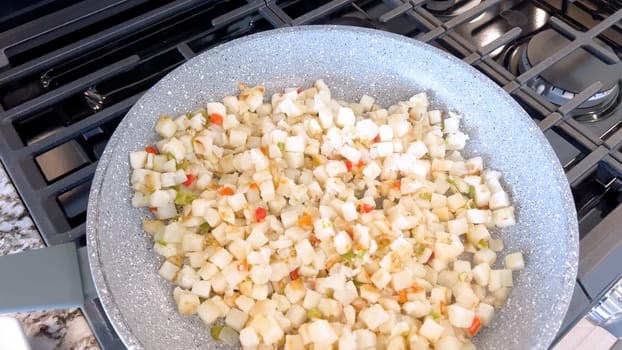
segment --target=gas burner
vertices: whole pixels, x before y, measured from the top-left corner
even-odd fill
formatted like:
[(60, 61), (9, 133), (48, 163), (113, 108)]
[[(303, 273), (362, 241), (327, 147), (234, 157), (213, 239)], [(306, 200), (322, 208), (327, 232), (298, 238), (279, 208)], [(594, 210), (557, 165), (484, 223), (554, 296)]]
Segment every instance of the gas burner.
[[(579, 48), (550, 67), (546, 69), (538, 76), (526, 84), (531, 87), (539, 94), (555, 105), (562, 105), (569, 101), (595, 81), (599, 81), (603, 84), (601, 89), (578, 107), (572, 115), (579, 121), (597, 121), (608, 117), (620, 102), (620, 96), (622, 73), (622, 62), (608, 65), (582, 48)], [(551, 55), (564, 47), (570, 41), (552, 29), (546, 29), (531, 37), (528, 41), (518, 45), (508, 51), (505, 61), (512, 74), (519, 75), (541, 62)], [(605, 43), (600, 44), (606, 47)]]
[(476, 6), (482, 2), (481, 0), (427, 0), (425, 7), (428, 11), (441, 18), (450, 18), (455, 17)]

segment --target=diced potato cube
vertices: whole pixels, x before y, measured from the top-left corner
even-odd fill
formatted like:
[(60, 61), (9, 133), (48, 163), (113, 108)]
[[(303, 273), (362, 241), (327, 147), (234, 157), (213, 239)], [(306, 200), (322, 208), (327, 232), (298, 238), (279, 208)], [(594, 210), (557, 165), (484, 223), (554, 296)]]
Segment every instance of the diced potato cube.
[(334, 343), (339, 339), (337, 335), (331, 326), (326, 320), (321, 319), (317, 319), (309, 324), (309, 332), (312, 338), (312, 341), (317, 345), (325, 346), (329, 346)]
[(497, 227), (508, 227), (513, 225), (517, 222), (515, 220), (514, 207), (510, 206), (492, 211), (492, 219), (494, 223)]
[(184, 291), (180, 294), (177, 304), (177, 308), (179, 313), (186, 316), (191, 315), (197, 312), (197, 308), (199, 307), (200, 303), (199, 296), (190, 292)]
[(341, 149), (340, 152), (342, 156), (354, 164), (356, 164), (360, 161), (361, 157), (361, 152), (354, 148), (348, 145), (344, 145)]
[(195, 281), (192, 286), (192, 292), (202, 298), (208, 298), (210, 297), (211, 289), (211, 281), (201, 280), (197, 281)]
[(483, 286), (487, 286), (489, 282), (490, 270), (490, 265), (486, 263), (482, 263), (475, 266), (472, 271), (473, 278), (478, 285)]
[(338, 111), (337, 117), (336, 120), (336, 124), (341, 127), (352, 125), (355, 125), (356, 119), (356, 118), (352, 109), (345, 107), (340, 107)]
[(210, 325), (215, 322), (220, 315), (220, 309), (212, 299), (207, 299), (197, 307), (197, 313), (201, 319), (205, 324)]
[(261, 314), (256, 314), (252, 319), (249, 324), (254, 328), (257, 333), (261, 334), (262, 339), (265, 344), (269, 345), (276, 344), (283, 338), (284, 334), (278, 323), (274, 317), (269, 316), (265, 316)]
[(274, 186), (272, 181), (263, 181), (259, 186), (261, 197), (265, 202), (269, 202), (275, 198), (275, 191)]
[(208, 259), (209, 261), (213, 263), (221, 269), (222, 269), (226, 266), (232, 261), (233, 257), (227, 250), (222, 248), (218, 248)]
[(245, 324), (248, 319), (248, 314), (236, 308), (231, 308), (225, 319), (225, 324), (230, 327), (239, 332), (243, 329)]
[(476, 316), (480, 319), (481, 323), (483, 326), (487, 326), (490, 324), (495, 313), (495, 308), (491, 305), (483, 302), (479, 304), (478, 305), (475, 311)]
[(302, 349), (304, 348), (304, 344), (301, 336), (297, 334), (291, 335), (293, 334), (287, 334), (285, 337), (285, 341), (284, 350), (297, 350)]
[(379, 142), (373, 145), (375, 146), (377, 153), (378, 157), (382, 158), (385, 157), (392, 155), (394, 151), (393, 142)]
[(505, 257), (505, 267), (510, 270), (515, 271), (524, 269), (525, 265), (522, 253), (520, 252), (517, 252), (509, 254)]
[(353, 281), (347, 281), (345, 289), (334, 290), (333, 298), (339, 302), (344, 306), (349, 305), (358, 297), (358, 293)]
[(301, 261), (302, 265), (310, 264), (314, 260), (315, 256), (315, 252), (312, 246), (308, 240), (301, 240), (295, 245), (295, 249), (297, 254), (298, 259)]
[(492, 212), (490, 210), (482, 209), (469, 209), (466, 211), (467, 215), (467, 219), (469, 223), (476, 224), (486, 224), (493, 220)]
[(147, 155), (149, 154), (145, 151), (132, 151), (134, 152), (130, 152), (130, 164), (133, 170), (134, 169), (139, 169), (144, 168), (147, 160)]
[(448, 232), (451, 234), (457, 235), (461, 235), (468, 232), (468, 230), (469, 226), (467, 221), (466, 218), (457, 218), (459, 219), (450, 220), (447, 222)]
[(463, 328), (467, 328), (471, 326), (475, 314), (473, 310), (468, 309), (456, 304), (452, 304), (447, 308), (449, 320), (451, 324), (455, 327)]
[(365, 299), (371, 303), (373, 303), (377, 302), (380, 297), (381, 294), (379, 289), (378, 289), (372, 285), (368, 284), (364, 284), (359, 287), (360, 292), (360, 296)]
[(170, 281), (174, 280), (177, 274), (180, 269), (178, 266), (172, 263), (167, 260), (165, 260), (159, 270), (159, 274), (166, 279)]
[(307, 318), (307, 311), (301, 306), (297, 304), (293, 304), (287, 312), (286, 317), (292, 322), (292, 326), (296, 328), (300, 327)]
[(451, 335), (444, 335), (436, 342), (435, 346), (435, 350), (460, 350), (464, 349), (462, 346), (462, 344), (459, 339), (455, 336)]
[[(405, 350), (407, 349), (406, 344), (404, 337), (400, 336), (395, 336), (390, 339), (388, 344), (387, 346), (387, 350)], [(444, 349), (447, 350), (449, 349)]]
[(256, 249), (261, 247), (265, 245), (269, 241), (265, 234), (268, 228), (268, 222), (264, 222), (256, 226), (255, 226), (247, 238), (246, 241), (252, 248)]
[(378, 288), (381, 289), (385, 287), (391, 280), (391, 275), (387, 270), (383, 269), (379, 269), (372, 275), (371, 279), (372, 283)]
[(245, 295), (241, 295), (237, 297), (235, 301), (235, 305), (242, 311), (248, 314), (255, 304), (255, 301), (251, 298)]
[(432, 342), (436, 342), (440, 337), (443, 332), (444, 328), (438, 323), (431, 318), (427, 317), (422, 325), (419, 329), (419, 334), (426, 338)]
[(411, 271), (406, 269), (396, 273), (391, 274), (392, 282), (392, 286), (394, 290), (398, 291), (412, 286), (414, 282), (413, 275)]
[(186, 232), (183, 237), (182, 242), (182, 250), (188, 252), (199, 252), (203, 250), (204, 235), (202, 235), (189, 232)]
[(251, 297), (256, 300), (263, 300), (267, 299), (269, 290), (268, 285), (266, 284), (259, 285), (255, 284), (253, 287)]
[(227, 200), (230, 207), (236, 212), (241, 210), (245, 208), (247, 205), (246, 197), (241, 193), (237, 193), (231, 196), (227, 196)]
[(490, 249), (486, 248), (478, 251), (473, 255), (473, 262), (478, 265), (482, 263), (489, 264), (491, 267), (496, 259), (496, 253)]
[(260, 343), (260, 339), (256, 331), (251, 327), (246, 327), (240, 331), (240, 337), (239, 337), (241, 345), (246, 349), (255, 349)]
[(340, 317), (342, 310), (341, 305), (335, 300), (331, 298), (322, 298), (318, 304), (318, 310), (326, 317)]
[(414, 301), (411, 301), (404, 303), (403, 308), (407, 314), (411, 315), (417, 318), (423, 317), (429, 314), (432, 309), (430, 303), (426, 300), (418, 300)]
[(348, 305), (343, 308), (343, 311), (347, 326), (348, 325), (353, 325), (356, 321), (356, 311), (352, 305)]
[(299, 278), (289, 282), (285, 287), (284, 292), (287, 297), (292, 304), (298, 303), (300, 301), (305, 297), (306, 289), (303, 284), (302, 279)]
[(198, 272), (201, 278), (205, 280), (210, 280), (215, 274), (219, 272), (219, 270), (217, 266), (209, 262), (205, 262), (199, 270)]
[(222, 274), (224, 275), (228, 288), (235, 288), (248, 277), (249, 273), (248, 271), (239, 268), (239, 262), (233, 262), (228, 265), (222, 270)]
[(374, 330), (378, 328), (381, 324), (389, 320), (389, 313), (385, 310), (378, 304), (374, 304), (374, 305), (360, 312), (359, 319), (365, 323), (369, 329)]
[(322, 297), (323, 296), (319, 293), (313, 290), (307, 290), (303, 301), (302, 305), (306, 310), (311, 309), (317, 307)]
[(489, 205), (490, 209), (495, 210), (510, 206), (510, 202), (508, 194), (504, 191), (499, 191), (492, 194), (489, 200)]
[(358, 329), (353, 332), (356, 338), (357, 349), (367, 349), (371, 348), (372, 349), (376, 348), (376, 334), (368, 329)]

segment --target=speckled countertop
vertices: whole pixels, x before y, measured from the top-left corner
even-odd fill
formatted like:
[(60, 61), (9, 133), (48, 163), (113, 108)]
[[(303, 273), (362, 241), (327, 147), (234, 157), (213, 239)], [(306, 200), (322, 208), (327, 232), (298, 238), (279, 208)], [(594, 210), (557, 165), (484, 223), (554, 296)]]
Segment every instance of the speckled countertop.
[[(100, 348), (79, 308), (78, 309), (59, 310), (0, 315), (17, 318), (21, 322), (30, 343), (32, 350), (74, 349), (84, 350)], [(0, 164), (0, 256), (43, 247), (44, 244), (36, 228), (2, 166)]]

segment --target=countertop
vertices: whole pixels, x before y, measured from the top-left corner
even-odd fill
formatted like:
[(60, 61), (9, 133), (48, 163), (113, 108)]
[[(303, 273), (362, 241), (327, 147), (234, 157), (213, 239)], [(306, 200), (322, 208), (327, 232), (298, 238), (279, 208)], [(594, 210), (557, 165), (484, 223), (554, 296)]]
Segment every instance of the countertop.
[[(88, 324), (79, 309), (43, 311), (13, 314), (0, 314), (0, 316), (7, 316), (15, 318), (20, 321), (29, 340), (32, 350), (71, 349), (85, 350), (100, 349), (98, 344), (90, 329)], [(16, 253), (26, 250), (41, 248), (44, 244), (36, 228), (15, 189), (2, 166), (0, 164), (0, 255), (4, 255)], [(0, 338), (0, 349), (3, 342)]]

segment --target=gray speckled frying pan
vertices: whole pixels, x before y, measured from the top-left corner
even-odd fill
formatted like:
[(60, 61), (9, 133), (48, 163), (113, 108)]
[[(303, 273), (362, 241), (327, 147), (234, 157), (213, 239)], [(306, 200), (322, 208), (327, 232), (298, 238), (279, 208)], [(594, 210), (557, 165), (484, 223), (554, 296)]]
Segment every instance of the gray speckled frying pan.
[(483, 349), (545, 349), (552, 341), (561, 323), (570, 300), (576, 275), (578, 254), (578, 232), (576, 215), (567, 180), (553, 151), (539, 129), (513, 99), (487, 78), (463, 62), (426, 44), (394, 34), (360, 28), (333, 26), (312, 26), (274, 30), (242, 38), (214, 48), (191, 60), (168, 75), (143, 96), (117, 128), (101, 160), (93, 182), (88, 211), (88, 241), (90, 266), (101, 301), (117, 332), (129, 348), (161, 349), (220, 348), (211, 339), (208, 328), (196, 317), (184, 317), (177, 313), (172, 296), (172, 285), (158, 276), (157, 271), (161, 261), (152, 250), (150, 239), (140, 228), (141, 218), (148, 215), (147, 211), (131, 208), (130, 200), (128, 153), (156, 141), (154, 126), (159, 114), (176, 114), (196, 108), (204, 103), (236, 92), (236, 83), (263, 84), (270, 93), (286, 87), (310, 86), (316, 79), (324, 79), (338, 99), (357, 100), (364, 93), (374, 96), (384, 106), (421, 91), (429, 92), (436, 103), (460, 112), (471, 141), (466, 154), (483, 156), (487, 165), (504, 173), (505, 185), (517, 207), (518, 225), (495, 233), (503, 238), (508, 252), (523, 251), (528, 265), (524, 271), (515, 275), (515, 286), (507, 303), (498, 314), (491, 327), (480, 332), (474, 342)]

